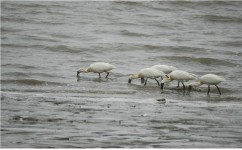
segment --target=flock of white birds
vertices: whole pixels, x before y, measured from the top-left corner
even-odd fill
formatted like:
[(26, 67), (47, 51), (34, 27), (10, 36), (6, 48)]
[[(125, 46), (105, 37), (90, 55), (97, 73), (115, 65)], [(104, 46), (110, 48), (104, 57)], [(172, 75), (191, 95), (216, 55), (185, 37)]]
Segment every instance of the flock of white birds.
[[(164, 84), (175, 80), (179, 82), (178, 83), (177, 87), (178, 89), (180, 82), (183, 86), (184, 92), (186, 87), (183, 82), (187, 82), (191, 80), (192, 80), (196, 81), (188, 85), (188, 94), (190, 94), (191, 89), (194, 87), (198, 87), (204, 84), (208, 85), (208, 89), (207, 93), (209, 96), (210, 90), (210, 85), (215, 85), (220, 95), (221, 95), (221, 91), (217, 85), (221, 82), (226, 80), (222, 77), (214, 74), (206, 74), (200, 77), (194, 74), (184, 71), (180, 70), (173, 66), (163, 65), (158, 64), (160, 65), (155, 65), (149, 68), (145, 68), (140, 70), (137, 74), (132, 74), (129, 76), (128, 83), (130, 83), (134, 79), (141, 79), (141, 82), (145, 87), (148, 79), (154, 79), (157, 83), (159, 87), (163, 90), (164, 86)], [(106, 73), (106, 77), (107, 79), (111, 70), (116, 68), (115, 66), (108, 63), (102, 62), (96, 62), (94, 63), (93, 63), (88, 67), (84, 69), (82, 68), (77, 71), (77, 75), (78, 77), (80, 73), (87, 73), (91, 72), (99, 74), (99, 78), (101, 78), (101, 73)], [(159, 83), (159, 78), (161, 79)]]

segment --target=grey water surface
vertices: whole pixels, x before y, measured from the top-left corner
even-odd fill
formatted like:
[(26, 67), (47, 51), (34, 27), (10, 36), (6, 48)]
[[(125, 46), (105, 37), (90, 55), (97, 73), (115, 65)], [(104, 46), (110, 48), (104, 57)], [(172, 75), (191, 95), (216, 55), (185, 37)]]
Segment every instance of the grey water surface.
[[(39, 1), (2, 1), (1, 6), (1, 147), (6, 148), (125, 148), (233, 148), (242, 147), (242, 32), (242, 1), (204, 1), (200, 2), (192, 1), (175, 1), (139, 2), (125, 1), (95, 2), (87, 1), (83, 2)], [(205, 85), (193, 90), (190, 95), (184, 94), (182, 88), (176, 88), (177, 81), (169, 83), (162, 92), (155, 81), (148, 80), (147, 86), (143, 86), (139, 80), (134, 80), (132, 84), (128, 84), (128, 76), (132, 73), (137, 73), (140, 69), (157, 64), (167, 64), (200, 76), (209, 73), (217, 74), (225, 77), (226, 81), (219, 84), (222, 93), (220, 97), (216, 88), (212, 86), (210, 96), (206, 96), (207, 86)], [(110, 74), (108, 79), (103, 78), (99, 79), (96, 73), (83, 74), (77, 79), (76, 74), (77, 69), (99, 61), (109, 62), (117, 67)]]

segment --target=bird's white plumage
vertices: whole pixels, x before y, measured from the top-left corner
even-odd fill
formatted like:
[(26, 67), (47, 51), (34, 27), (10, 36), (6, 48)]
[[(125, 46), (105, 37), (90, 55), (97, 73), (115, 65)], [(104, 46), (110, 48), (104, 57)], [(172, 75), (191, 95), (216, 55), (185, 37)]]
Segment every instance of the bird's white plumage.
[(143, 68), (145, 69), (141, 69), (138, 74), (142, 77), (146, 78), (150, 78), (154, 79), (162, 76), (166, 74), (165, 73), (154, 68)]
[(214, 74), (207, 74), (202, 76), (199, 78), (199, 79), (202, 84), (212, 85), (216, 85), (223, 81), (224, 81), (226, 80), (222, 77)]
[(155, 65), (150, 68), (154, 68), (163, 72), (166, 74), (168, 74), (175, 70), (177, 70), (177, 68), (173, 66), (163, 65), (157, 64), (159, 65)]
[(129, 79), (128, 84), (129, 82), (130, 84), (132, 79), (136, 79), (141, 78), (141, 83), (143, 83), (143, 81), (145, 86), (146, 84), (148, 79), (155, 79), (158, 85), (160, 86), (159, 81), (156, 79), (162, 76), (163, 75), (165, 75), (165, 73), (154, 68), (143, 68), (145, 69), (141, 69), (137, 74), (131, 74), (129, 77)]
[(109, 73), (109, 71), (117, 67), (115, 67), (115, 66), (108, 63), (102, 62), (98, 62), (94, 63), (90, 65), (88, 66), (90, 67), (84, 68), (86, 69), (81, 68), (78, 70), (77, 71), (77, 75), (78, 77), (81, 72), (85, 73), (94, 72), (92, 73), (97, 73), (99, 74), (99, 78), (101, 78), (101, 75), (100, 74), (104, 72), (107, 73), (106, 78), (108, 77)]
[(164, 82), (165, 83), (166, 83), (170, 82), (174, 80), (177, 80), (178, 82), (178, 86), (176, 87), (179, 87), (179, 83), (181, 82), (183, 86), (184, 91), (185, 93), (185, 86), (183, 82), (188, 82), (190, 80), (196, 79), (196, 76), (193, 74), (189, 73), (185, 71), (179, 70), (174, 70), (176, 71), (172, 71), (169, 75), (168, 73), (167, 78), (164, 78), (161, 82), (161, 89), (163, 89)]
[(191, 88), (194, 87), (198, 87), (204, 84), (208, 85), (208, 90), (207, 94), (209, 95), (210, 89), (210, 85), (214, 85), (216, 86), (219, 93), (221, 96), (221, 92), (218, 86), (216, 85), (223, 81), (224, 81), (226, 80), (222, 77), (214, 74), (207, 74), (202, 76), (201, 76), (197, 82), (192, 83), (189, 85), (189, 89), (188, 93), (190, 93)]
[(172, 80), (176, 80), (182, 82), (187, 82), (187, 81), (196, 79), (195, 75), (187, 72), (186, 71), (178, 70), (174, 70), (176, 71), (172, 71), (169, 75), (170, 79)]
[(86, 69), (89, 70), (90, 70), (90, 72), (98, 73), (107, 72), (117, 67), (115, 67), (115, 66), (108, 63), (102, 62), (97, 62), (92, 64)]

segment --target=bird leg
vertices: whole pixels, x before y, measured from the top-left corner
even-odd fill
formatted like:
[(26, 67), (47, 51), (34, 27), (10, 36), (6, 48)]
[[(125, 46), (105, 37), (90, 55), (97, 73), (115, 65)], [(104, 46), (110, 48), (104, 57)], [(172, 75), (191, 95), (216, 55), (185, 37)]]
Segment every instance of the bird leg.
[(101, 78), (100, 72), (99, 74), (99, 78)]
[(109, 74), (109, 72), (107, 72), (106, 78), (108, 78)]
[(184, 91), (185, 93), (185, 86), (183, 82), (181, 82), (183, 86)]
[(164, 83), (161, 83), (160, 86), (160, 87), (162, 91), (164, 87)]
[(177, 89), (179, 87), (179, 83), (181, 82), (178, 81)]
[(160, 84), (158, 80), (156, 79), (155, 80), (157, 83), (159, 87), (160, 85)]
[(208, 88), (207, 95), (209, 95), (210, 89), (210, 85), (208, 85)]
[(141, 81), (142, 85), (144, 82), (144, 78), (142, 76)]
[(191, 92), (192, 87), (193, 86), (189, 85), (187, 95), (190, 95), (190, 90)]
[(218, 90), (220, 95), (221, 95), (221, 92), (218, 86), (216, 85), (214, 86), (216, 86)]
[(145, 87), (148, 79), (146, 79), (144, 85)]

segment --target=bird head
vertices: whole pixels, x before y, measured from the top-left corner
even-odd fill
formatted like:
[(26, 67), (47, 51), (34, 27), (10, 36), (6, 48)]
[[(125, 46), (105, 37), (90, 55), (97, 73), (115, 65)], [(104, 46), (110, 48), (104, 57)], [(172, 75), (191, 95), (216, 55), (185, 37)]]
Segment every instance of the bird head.
[(172, 80), (169, 75), (166, 75), (166, 77), (162, 79), (160, 85), (160, 87), (163, 91), (164, 85), (164, 84), (172, 81)]
[(86, 73), (89, 71), (86, 69), (80, 68), (82, 69), (77, 70), (77, 76), (81, 73), (83, 72)]
[(129, 77), (128, 83), (131, 83), (132, 79), (135, 79), (136, 78), (134, 74), (131, 74)]
[(165, 79), (164, 77), (163, 80), (160, 82), (164, 84), (165, 83), (171, 82), (172, 80), (169, 75), (166, 75)]

